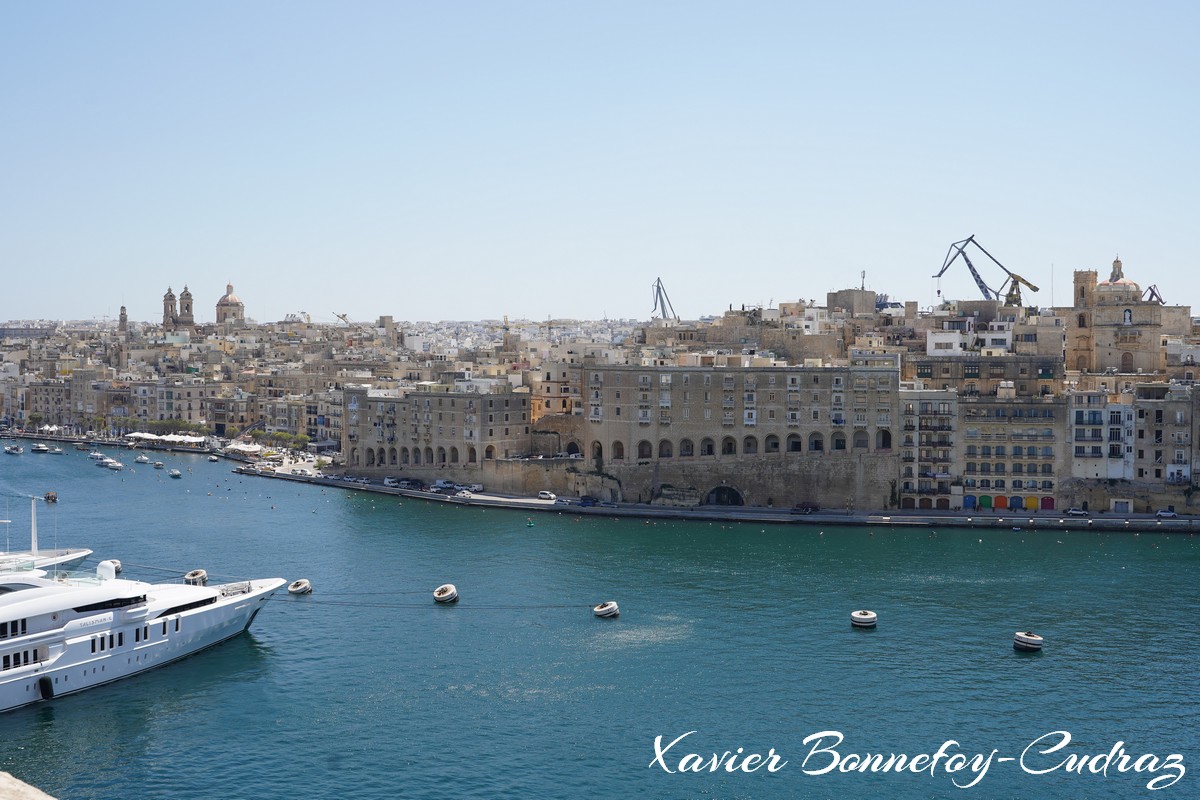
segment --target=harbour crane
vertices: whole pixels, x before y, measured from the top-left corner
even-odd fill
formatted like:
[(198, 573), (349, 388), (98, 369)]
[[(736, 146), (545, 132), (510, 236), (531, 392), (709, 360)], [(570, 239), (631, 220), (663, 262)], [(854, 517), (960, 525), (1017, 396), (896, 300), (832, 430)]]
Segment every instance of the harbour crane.
[(663, 319), (672, 319), (678, 323), (679, 319), (670, 301), (661, 278), (658, 278), (652, 286), (654, 294), (654, 305), (652, 309), (652, 318), (655, 311), (660, 312)]
[[(1039, 288), (1023, 277), (1009, 270), (976, 241), (973, 234), (965, 239), (951, 244), (941, 270), (932, 277), (939, 279), (960, 255), (986, 300), (1000, 300), (1003, 295), (1005, 306), (1022, 306), (1020, 287), (1024, 286), (1035, 293)], [(968, 244), (973, 244), (1008, 276), (999, 290), (992, 289), (984, 280), (965, 251)], [(938, 294), (942, 292), (939, 287)]]

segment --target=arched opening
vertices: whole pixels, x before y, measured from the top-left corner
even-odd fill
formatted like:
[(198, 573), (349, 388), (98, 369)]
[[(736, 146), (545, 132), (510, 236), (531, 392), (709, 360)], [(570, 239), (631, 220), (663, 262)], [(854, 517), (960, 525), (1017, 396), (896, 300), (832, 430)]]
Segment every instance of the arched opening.
[(810, 434), (808, 442), (808, 450), (811, 452), (824, 452), (824, 442), (822, 434), (813, 432), (815, 433)]
[(1026, 510), (1034, 511), (1038, 509), (1039, 505), (1038, 498), (1032, 496), (1024, 498), (1024, 506)]
[(707, 505), (730, 506), (744, 506), (744, 500), (742, 496), (736, 489), (726, 486), (718, 486), (711, 490), (706, 496), (704, 504)]
[(753, 454), (757, 454), (758, 450), (758, 441), (756, 437), (750, 436), (744, 437), (742, 448), (743, 454), (748, 455)]
[(700, 456), (712, 456), (715, 452), (715, 448), (714, 441), (710, 438), (705, 438), (701, 440), (700, 447)]
[(901, 508), (906, 509), (915, 509), (915, 502), (914, 498), (910, 497), (903, 497), (901, 503)]
[(386, 466), (387, 464), (386, 452), (384, 448), (380, 447), (377, 452), (376, 462), (378, 466)]
[(737, 447), (736, 440), (731, 437), (726, 437), (722, 439), (721, 448), (721, 455), (736, 455), (737, 451)]
[(993, 507), (998, 510), (1003, 510), (1008, 508), (1008, 498), (1005, 496), (997, 496), (993, 498)]
[(470, 446), (467, 450), (467, 463), (473, 464), (477, 462), (477, 450), (475, 446)]
[(356, 447), (352, 447), (350, 451), (350, 457), (349, 461), (350, 465), (355, 466), (359, 465), (360, 455), (358, 450)]
[(579, 445), (574, 441), (570, 441), (567, 445), (565, 451), (569, 456), (573, 456), (581, 454), (581, 449)]
[(410, 464), (410, 453), (408, 447), (402, 447), (400, 453), (401, 464), (406, 465)]
[(767, 436), (764, 442), (764, 452), (769, 454), (780, 453), (780, 441), (778, 436), (773, 434)]
[(370, 467), (375, 466), (375, 453), (374, 449), (368, 448), (366, 451), (366, 462), (365, 466)]
[(1079, 314), (1077, 318), (1077, 327), (1082, 329), (1088, 327), (1086, 314)]
[(412, 452), (412, 463), (415, 465), (422, 465), (422, 451), (418, 448), (414, 448)]
[(843, 433), (837, 432), (831, 436), (831, 451), (837, 452), (846, 450), (846, 439)]
[(860, 430), (854, 433), (853, 440), (853, 445), (854, 449), (868, 449), (870, 444), (870, 439), (869, 435), (866, 431)]
[(963, 510), (974, 510), (976, 506), (977, 498), (973, 495), (965, 495), (963, 499)]
[(436, 464), (443, 465), (447, 462), (447, 453), (444, 447), (438, 446), (436, 453), (437, 460)]
[(618, 441), (614, 441), (612, 446), (613, 454), (613, 459), (619, 461), (624, 459), (624, 446), (622, 442)]
[(651, 442), (644, 440), (638, 442), (637, 447), (637, 458), (641, 460), (651, 459), (653, 452)]
[(394, 466), (398, 464), (398, 460), (397, 449), (394, 447), (390, 447), (388, 453), (388, 464)]
[(979, 507), (982, 509), (988, 509), (992, 508), (992, 497), (985, 495), (979, 497)]
[(786, 444), (786, 450), (790, 453), (803, 452), (803, 439), (797, 434), (791, 434), (787, 437)]
[(1076, 365), (1076, 369), (1081, 372), (1087, 372), (1087, 359), (1084, 355), (1077, 356)]
[(434, 455), (432, 447), (426, 447), (424, 453), (424, 459), (427, 464), (434, 464)]
[(694, 454), (694, 444), (690, 439), (684, 438), (679, 442), (679, 457), (692, 457)]
[(658, 449), (658, 458), (673, 458), (673, 450), (672, 443), (668, 440), (665, 439), (660, 441)]
[(1121, 357), (1121, 373), (1130, 373), (1134, 372), (1134, 355), (1130, 352), (1124, 352)]
[(882, 451), (891, 449), (892, 445), (892, 436), (889, 430), (885, 429), (880, 429), (876, 435), (876, 449)]
[(484, 456), (485, 460), (491, 460), (495, 458), (495, 447), (492, 445), (488, 445), (485, 449)]
[(451, 446), (449, 453), (449, 460), (451, 464), (455, 464), (459, 463), (459, 452), (456, 446)]
[(1053, 497), (1046, 496), (1041, 498), (1041, 510), (1055, 510), (1055, 501)]
[(948, 498), (938, 498), (936, 502), (936, 508), (942, 510), (948, 510), (950, 507), (950, 503)]
[(919, 500), (918, 508), (923, 509), (931, 509), (933, 506), (931, 498), (926, 497), (922, 497)]
[(591, 446), (592, 454), (591, 458), (597, 469), (601, 469), (603, 464), (603, 449), (601, 443), (597, 441), (593, 441)]

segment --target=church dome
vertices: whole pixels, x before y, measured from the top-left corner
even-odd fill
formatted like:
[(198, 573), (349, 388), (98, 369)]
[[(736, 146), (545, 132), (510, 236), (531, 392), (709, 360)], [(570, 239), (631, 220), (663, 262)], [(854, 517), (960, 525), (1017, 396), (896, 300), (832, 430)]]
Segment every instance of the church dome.
[(1112, 297), (1117, 297), (1125, 299), (1134, 299), (1140, 297), (1141, 291), (1139, 284), (1124, 277), (1122, 261), (1118, 258), (1114, 260), (1111, 274), (1109, 280), (1098, 282), (1097, 291), (1101, 296)]
[(242, 305), (242, 302), (238, 296), (234, 293), (232, 284), (231, 283), (226, 286), (226, 293), (217, 303), (218, 307), (225, 306), (238, 306)]

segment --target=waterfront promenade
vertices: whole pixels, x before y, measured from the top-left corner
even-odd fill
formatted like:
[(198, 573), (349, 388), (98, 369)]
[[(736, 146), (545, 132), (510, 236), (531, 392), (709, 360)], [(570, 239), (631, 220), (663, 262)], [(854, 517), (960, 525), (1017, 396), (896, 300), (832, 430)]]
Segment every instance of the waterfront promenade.
[(965, 513), (960, 511), (827, 509), (801, 514), (787, 508), (707, 505), (691, 507), (667, 506), (653, 504), (604, 502), (586, 506), (579, 504), (578, 499), (561, 497), (551, 500), (492, 493), (474, 493), (467, 498), (421, 490), (386, 487), (376, 482), (349, 482), (338, 476), (311, 476), (292, 472), (294, 468), (304, 469), (303, 465), (286, 462), (274, 471), (262, 471), (252, 466), (237, 467), (233, 470), (240, 474), (330, 486), (347, 490), (391, 495), (433, 503), (508, 509), (523, 512), (568, 514), (595, 517), (695, 520), (817, 527), (957, 527), (1006, 530), (1074, 530), (1187, 532), (1200, 530), (1200, 519), (1186, 515), (1171, 519), (1160, 519), (1148, 514), (1119, 515), (1106, 513), (1083, 517), (1057, 512), (1007, 513), (1003, 510), (980, 513)]

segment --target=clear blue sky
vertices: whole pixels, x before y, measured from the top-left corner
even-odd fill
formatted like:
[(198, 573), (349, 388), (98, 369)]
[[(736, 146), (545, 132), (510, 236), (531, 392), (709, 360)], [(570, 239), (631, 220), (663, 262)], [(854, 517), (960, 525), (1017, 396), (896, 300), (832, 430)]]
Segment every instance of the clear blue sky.
[[(209, 321), (228, 280), (259, 322), (306, 310), (318, 321), (391, 315), (405, 319), (650, 317), (652, 281), (661, 276), (679, 315), (691, 319), (741, 305), (777, 303), (860, 285), (929, 307), (948, 243), (974, 234), (1003, 264), (1041, 286), (1038, 301), (1068, 304), (1072, 269), (1096, 268), (1104, 278), (1118, 252), (1128, 278), (1157, 287), (1170, 303), (1200, 306), (1197, 257), (1199, 11), (1192, 3), (481, 2), (7, 2), (0, 7), (0, 319), (113, 317), (124, 303), (133, 319), (160, 320), (162, 294), (190, 285), (200, 321)], [(941, 282), (945, 295), (973, 299), (979, 294), (959, 264)], [(989, 283), (1000, 285), (999, 270), (977, 260)]]

